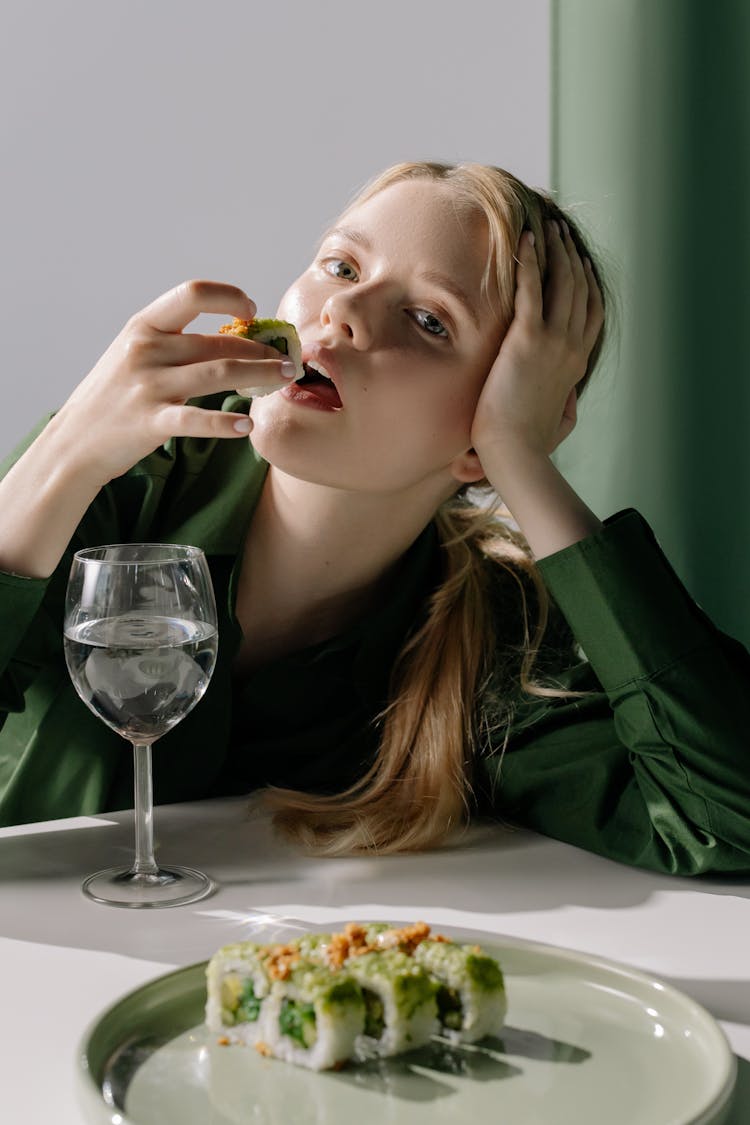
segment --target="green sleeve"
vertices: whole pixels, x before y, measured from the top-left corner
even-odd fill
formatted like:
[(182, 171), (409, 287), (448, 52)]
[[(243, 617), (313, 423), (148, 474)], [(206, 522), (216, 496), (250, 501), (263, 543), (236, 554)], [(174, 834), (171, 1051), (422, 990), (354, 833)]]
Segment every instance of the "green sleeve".
[[(118, 736), (106, 729), (77, 699), (65, 666), (62, 633), (66, 588), (73, 552), (82, 546), (123, 541), (133, 529), (146, 532), (166, 480), (170, 458), (161, 448), (130, 472), (104, 488), (86, 512), (58, 566), (48, 579), (36, 579), (0, 572), (0, 825), (99, 811), (104, 806), (122, 756)], [(47, 415), (0, 467), (0, 476), (4, 476), (50, 420)]]
[[(48, 656), (50, 637), (44, 617), (43, 605), (50, 592), (51, 578), (31, 578), (0, 571), (0, 728), (4, 723), (9, 711), (23, 710), (25, 691), (34, 678), (35, 673)], [(0, 464), (0, 480), (32, 443), (52, 416), (48, 415), (40, 421), (19, 445)]]
[[(103, 543), (150, 541), (192, 543), (203, 548), (221, 583), (235, 558), (264, 479), (265, 464), (246, 442), (183, 438), (170, 440), (102, 489), (83, 516), (60, 563), (47, 581), (0, 574), (0, 825), (99, 812), (128, 805), (132, 792), (123, 740), (91, 713), (76, 695), (65, 664), (62, 634), (66, 585), (74, 550)], [(227, 609), (220, 606), (220, 629), (224, 630), (219, 660), (204, 701), (178, 727), (161, 739), (153, 776), (156, 800), (186, 800), (210, 792), (222, 763), (222, 734), (229, 716), (231, 644)], [(198, 404), (226, 410), (247, 409), (247, 399), (224, 394), (193, 401)], [(46, 419), (0, 468), (4, 475), (46, 423)]]
[(49, 579), (36, 579), (0, 572), (0, 728), (8, 711), (20, 709), (23, 705), (23, 696), (28, 676), (24, 675), (24, 666), (28, 670), (28, 657), (24, 662), (23, 653), (18, 653), (26, 637), (30, 634), (31, 626), (39, 611), (49, 584)]
[(622, 862), (677, 874), (750, 871), (750, 756), (745, 703), (750, 687), (750, 656), (741, 644), (719, 631), (690, 597), (660, 549), (649, 526), (636, 511), (627, 510), (607, 520), (601, 531), (539, 562), (540, 573), (586, 658), (557, 677), (560, 684), (585, 693), (579, 698), (539, 702), (529, 701), (519, 710), (504, 755), (498, 747), (481, 761), (480, 786), (494, 814)]
[[(131, 471), (132, 480), (124, 476), (103, 489), (83, 517), (61, 561), (50, 578), (36, 579), (0, 571), (0, 726), (8, 710), (18, 710), (22, 704), (22, 696), (34, 673), (61, 653), (60, 637), (67, 580), (73, 553), (79, 547), (96, 543), (121, 541), (124, 528), (137, 524), (153, 508), (161, 493), (159, 474), (154, 475), (149, 463), (159, 459), (160, 450)], [(1, 480), (33, 442), (52, 417), (47, 415), (0, 465)]]

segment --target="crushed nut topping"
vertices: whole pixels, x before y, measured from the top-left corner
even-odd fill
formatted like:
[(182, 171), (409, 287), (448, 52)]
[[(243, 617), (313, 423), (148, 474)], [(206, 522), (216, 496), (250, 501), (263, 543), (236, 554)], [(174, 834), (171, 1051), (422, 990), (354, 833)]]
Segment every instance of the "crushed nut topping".
[(283, 980), (287, 979), (295, 965), (300, 961), (300, 952), (290, 944), (283, 945), (277, 944), (270, 947), (263, 959), (265, 967), (270, 977), (275, 980)]
[(219, 333), (226, 334), (241, 335), (254, 324), (254, 319), (248, 319), (234, 318), (231, 324), (225, 324), (219, 327)]
[(430, 936), (430, 926), (423, 922), (417, 922), (398, 929), (391, 929), (379, 935), (379, 948), (397, 948), (409, 955), (413, 954), (418, 945)]
[[(368, 940), (366, 927), (359, 923), (347, 923), (342, 931), (333, 934), (325, 952), (327, 962), (330, 968), (335, 969), (341, 968), (347, 960), (375, 951), (394, 948), (412, 956), (419, 944), (430, 936), (430, 926), (423, 922), (417, 922), (400, 928), (392, 927), (376, 935), (372, 940)], [(446, 942), (450, 940), (442, 935), (434, 935), (432, 940)]]

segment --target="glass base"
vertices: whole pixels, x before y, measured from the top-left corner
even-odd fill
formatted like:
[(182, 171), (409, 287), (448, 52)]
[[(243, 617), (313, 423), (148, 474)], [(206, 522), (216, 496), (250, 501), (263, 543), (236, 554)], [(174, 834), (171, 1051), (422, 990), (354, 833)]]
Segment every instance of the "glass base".
[(83, 893), (97, 903), (115, 906), (137, 908), (160, 908), (184, 905), (201, 900), (216, 891), (216, 884), (202, 872), (185, 867), (171, 866), (157, 869), (153, 874), (135, 873), (132, 868), (124, 867), (107, 868), (88, 876), (81, 885)]

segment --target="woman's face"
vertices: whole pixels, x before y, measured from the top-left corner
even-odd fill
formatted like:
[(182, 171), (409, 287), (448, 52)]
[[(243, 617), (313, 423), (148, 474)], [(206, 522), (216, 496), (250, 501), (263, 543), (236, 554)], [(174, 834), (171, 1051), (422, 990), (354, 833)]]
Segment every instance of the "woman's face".
[[(470, 447), (470, 431), (478, 395), (501, 342), (498, 319), (481, 295), (480, 286), (488, 251), (487, 223), (482, 213), (459, 205), (450, 189), (425, 179), (395, 183), (349, 212), (324, 239), (315, 260), (282, 297), (277, 316), (296, 324), (307, 363), (323, 363), (336, 387), (295, 384), (252, 402), (253, 444), (271, 464), (296, 477), (349, 490), (380, 492), (424, 487), (448, 495), (457, 487), (456, 462)], [(466, 302), (450, 290), (451, 286), (465, 294)]]

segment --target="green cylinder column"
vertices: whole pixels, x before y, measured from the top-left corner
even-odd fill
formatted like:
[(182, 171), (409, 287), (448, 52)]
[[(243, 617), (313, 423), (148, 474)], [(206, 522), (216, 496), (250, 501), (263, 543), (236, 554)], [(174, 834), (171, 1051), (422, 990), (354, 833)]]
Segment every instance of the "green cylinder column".
[(629, 505), (642, 511), (689, 591), (720, 627), (750, 645), (750, 2), (737, 0), (552, 0), (552, 187), (561, 203), (572, 208), (598, 247), (619, 306), (616, 339), (580, 407), (578, 428), (555, 456), (560, 469), (601, 518)]

